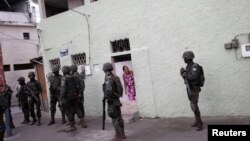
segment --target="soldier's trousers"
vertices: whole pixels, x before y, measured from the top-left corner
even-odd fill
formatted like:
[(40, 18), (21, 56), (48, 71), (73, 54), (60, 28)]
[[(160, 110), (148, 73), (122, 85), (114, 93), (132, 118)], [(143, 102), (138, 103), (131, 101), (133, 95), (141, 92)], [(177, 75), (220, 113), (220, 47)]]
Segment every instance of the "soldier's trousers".
[(64, 106), (65, 107), (65, 111), (69, 121), (74, 121), (74, 115), (77, 114), (78, 118), (82, 118), (83, 116), (83, 115), (78, 105), (78, 98), (76, 97), (72, 98), (69, 98), (65, 101), (67, 101)]
[(61, 112), (62, 118), (65, 119), (65, 110), (62, 105), (59, 104), (59, 102), (60, 102), (58, 97), (56, 97), (52, 96), (50, 100), (50, 107), (51, 115), (54, 119), (54, 116), (56, 112), (56, 105), (58, 102), (58, 106)]
[[(36, 100), (33, 98), (32, 97), (30, 101), (29, 99), (29, 106), (30, 114), (33, 119), (36, 119), (36, 116), (39, 120), (41, 117), (41, 108), (40, 110), (41, 102), (40, 97), (36, 97), (39, 99)], [(35, 105), (36, 107), (36, 115), (35, 112)]]
[(5, 129), (5, 124), (3, 118), (3, 113), (1, 113), (0, 116), (0, 141), (3, 141), (4, 137)]
[(190, 101), (190, 105), (192, 110), (194, 113), (196, 121), (200, 122), (198, 121), (202, 120), (200, 118), (200, 111), (198, 106), (199, 94), (200, 90), (196, 89), (190, 91), (192, 92), (190, 98), (189, 96)]
[(84, 117), (85, 115), (84, 103), (82, 102), (78, 102), (78, 108), (79, 108), (78, 112), (82, 112), (77, 114), (77, 115), (82, 114)]
[(29, 108), (28, 99), (24, 99), (26, 100), (21, 100), (21, 105), (22, 111), (24, 115), (24, 119), (27, 121), (29, 121)]
[(124, 128), (124, 121), (121, 114), (121, 110), (120, 106), (117, 106), (113, 104), (108, 104), (108, 114), (111, 119), (112, 117), (112, 123), (116, 131), (120, 131), (121, 128)]

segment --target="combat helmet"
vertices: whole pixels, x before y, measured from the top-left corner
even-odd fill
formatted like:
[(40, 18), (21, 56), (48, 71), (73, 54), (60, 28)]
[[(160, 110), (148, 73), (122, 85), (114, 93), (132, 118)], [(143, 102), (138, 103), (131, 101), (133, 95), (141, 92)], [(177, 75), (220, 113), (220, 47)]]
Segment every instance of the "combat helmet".
[(195, 57), (193, 52), (191, 51), (185, 51), (183, 54), (183, 58), (188, 59), (193, 59)]
[(16, 80), (18, 81), (21, 82), (19, 81), (25, 82), (25, 78), (24, 77), (20, 77)]
[(103, 71), (113, 70), (113, 65), (111, 63), (107, 62), (108, 63), (103, 64)]
[(29, 72), (28, 75), (28, 77), (35, 77), (35, 73), (33, 72)]
[(73, 64), (75, 65), (71, 65), (70, 68), (72, 72), (77, 72), (78, 68), (77, 65)]
[(63, 66), (62, 71), (64, 74), (70, 73), (70, 67), (68, 66)]
[(57, 66), (53, 66), (55, 67), (52, 67), (52, 72), (57, 72), (61, 69)]

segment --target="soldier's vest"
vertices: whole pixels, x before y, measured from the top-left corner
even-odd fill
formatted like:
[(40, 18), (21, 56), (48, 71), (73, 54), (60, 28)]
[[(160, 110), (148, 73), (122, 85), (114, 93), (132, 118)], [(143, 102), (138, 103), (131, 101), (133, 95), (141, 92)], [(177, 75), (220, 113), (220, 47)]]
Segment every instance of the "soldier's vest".
[(62, 76), (60, 75), (58, 76), (53, 76), (51, 79), (51, 83), (50, 81), (51, 84), (51, 89), (52, 87), (51, 91), (52, 90), (54, 94), (59, 95), (60, 93), (61, 80)]
[(113, 76), (109, 77), (105, 77), (105, 81), (103, 85), (104, 97), (108, 99), (107, 101), (109, 105), (120, 106), (121, 106), (121, 104), (120, 99), (119, 99), (121, 95), (118, 92), (117, 85), (115, 79), (116, 76)]
[(38, 83), (35, 79), (34, 81), (31, 81), (27, 83), (28, 88), (36, 95), (40, 94), (39, 93), (38, 88)]
[(77, 80), (76, 80), (77, 78), (75, 76), (71, 75), (67, 75), (66, 78), (66, 97), (68, 98), (73, 97), (77, 97), (78, 91), (78, 85), (80, 84), (77, 84)]
[(29, 93), (27, 85), (23, 85), (25, 86), (21, 86), (20, 90), (21, 89), (20, 97), (20, 100), (26, 100), (30, 94)]
[(80, 73), (79, 77), (81, 85), (81, 88), (83, 92), (85, 88), (85, 76), (81, 74)]

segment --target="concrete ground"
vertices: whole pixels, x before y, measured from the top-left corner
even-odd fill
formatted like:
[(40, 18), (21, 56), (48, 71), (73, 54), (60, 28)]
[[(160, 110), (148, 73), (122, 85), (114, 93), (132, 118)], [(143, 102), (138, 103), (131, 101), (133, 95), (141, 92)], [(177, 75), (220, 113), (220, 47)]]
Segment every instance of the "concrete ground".
[[(207, 124), (250, 124), (250, 117), (209, 117), (203, 118), (205, 130), (199, 132), (195, 131), (195, 129), (190, 127), (193, 121), (193, 118), (170, 118), (148, 119), (140, 119), (134, 122), (126, 123), (125, 130), (127, 137), (126, 141), (190, 141), (207, 141)], [(60, 119), (56, 119), (56, 124), (51, 126), (46, 126), (49, 121), (49, 113), (43, 113), (42, 118), (42, 125), (38, 127), (39, 126), (33, 125), (21, 125), (20, 123), (23, 119), (22, 113), (13, 111), (13, 116), (16, 127), (13, 131), (13, 136), (11, 137), (5, 138), (5, 141), (105, 141), (109, 140), (113, 137), (114, 133), (113, 128), (111, 123), (107, 119), (106, 126), (106, 130), (101, 130), (102, 121), (102, 117), (98, 117), (92, 118), (88, 117), (86, 121), (89, 127), (84, 129), (79, 126), (77, 126), (79, 129), (71, 133), (65, 133), (61, 131), (66, 127), (60, 124)]]

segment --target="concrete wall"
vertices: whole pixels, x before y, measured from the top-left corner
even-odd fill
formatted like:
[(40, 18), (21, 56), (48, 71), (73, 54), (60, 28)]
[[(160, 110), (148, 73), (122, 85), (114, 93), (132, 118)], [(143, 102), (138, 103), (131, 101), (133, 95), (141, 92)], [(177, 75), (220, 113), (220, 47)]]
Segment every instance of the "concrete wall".
[[(13, 105), (17, 105), (17, 101), (15, 96), (16, 92), (16, 88), (19, 87), (17, 80), (18, 78), (22, 76), (26, 78), (27, 81), (28, 79), (27, 75), (29, 71), (34, 71), (34, 69), (22, 70), (15, 71), (13, 65), (16, 64), (23, 64), (30, 63), (30, 59), (31, 59), (38, 56), (38, 45), (37, 47), (38, 42), (38, 38), (36, 28), (35, 26), (22, 26), (4, 25), (0, 25), (0, 41), (2, 49), (3, 55), (3, 61), (5, 65), (10, 65), (10, 71), (6, 71), (5, 73), (5, 77), (8, 85), (10, 85), (14, 92), (14, 96), (12, 97), (13, 101)], [(23, 37), (23, 32), (27, 32), (30, 33), (30, 40), (24, 40)]]
[[(90, 44), (90, 60), (89, 57), (89, 50), (88, 33), (86, 21), (80, 14), (70, 11), (43, 20), (39, 25), (42, 32), (42, 36), (41, 42), (43, 49), (45, 68), (46, 73), (51, 71), (48, 59), (59, 57), (59, 49), (68, 48), (70, 53), (86, 52), (87, 56), (87, 64), (93, 65), (99, 64), (100, 68), (104, 62), (111, 61), (111, 57), (118, 54), (111, 54), (110, 45), (110, 41), (121, 39), (127, 37), (130, 41), (131, 51), (133, 68), (135, 76), (138, 105), (142, 117), (181, 117), (193, 116), (186, 96), (185, 87), (182, 79), (179, 74), (179, 69), (185, 65), (182, 59), (182, 53), (186, 50), (191, 50), (195, 52), (196, 56), (194, 61), (199, 63), (204, 67), (206, 80), (200, 96), (200, 108), (203, 116), (249, 116), (250, 99), (249, 90), (250, 66), (249, 59), (245, 59), (236, 60), (234, 50), (224, 50), (224, 43), (229, 42), (236, 34), (241, 33), (249, 32), (250, 26), (250, 9), (248, 8), (250, 4), (248, 0), (214, 0), (210, 1), (204, 0), (153, 0), (135, 0), (131, 1), (125, 0), (102, 0), (74, 9), (89, 15), (91, 43)], [(94, 72), (86, 78), (86, 88), (85, 97), (86, 113), (88, 116), (101, 115), (102, 86), (104, 75), (102, 71)], [(72, 63), (70, 57), (65, 57), (61, 59), (61, 65), (69, 65)], [(240, 42), (246, 42), (245, 36), (240, 36)], [(240, 56), (240, 50), (236, 51)]]

